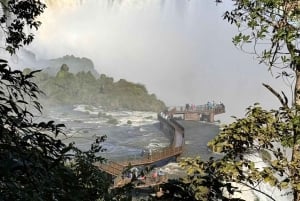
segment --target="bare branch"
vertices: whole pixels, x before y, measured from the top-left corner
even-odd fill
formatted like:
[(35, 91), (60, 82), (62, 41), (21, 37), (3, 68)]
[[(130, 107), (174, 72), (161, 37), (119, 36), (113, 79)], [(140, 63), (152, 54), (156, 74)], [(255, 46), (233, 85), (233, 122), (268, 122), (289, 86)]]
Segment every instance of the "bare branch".
[(245, 186), (250, 188), (251, 189), (260, 193), (264, 195), (270, 199), (274, 201), (277, 201), (275, 199), (266, 193), (251, 186), (246, 183), (242, 182), (240, 183), (244, 185), (245, 185)]
[(280, 94), (277, 92), (270, 86), (264, 83), (262, 83), (263, 86), (267, 88), (270, 92), (278, 98), (281, 103), (283, 107), (288, 107), (287, 103), (287, 99), (285, 95), (284, 94), (283, 92), (284, 98), (282, 98)]

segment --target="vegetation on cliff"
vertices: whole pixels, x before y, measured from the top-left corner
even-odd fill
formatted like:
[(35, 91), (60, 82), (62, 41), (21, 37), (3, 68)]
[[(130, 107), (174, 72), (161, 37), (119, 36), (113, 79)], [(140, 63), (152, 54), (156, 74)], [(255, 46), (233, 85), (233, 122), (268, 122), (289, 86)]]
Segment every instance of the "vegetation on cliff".
[(44, 72), (45, 72), (52, 76), (56, 75), (58, 71), (60, 71), (62, 65), (64, 64), (68, 65), (69, 69), (69, 72), (76, 74), (83, 71), (84, 72), (88, 72), (90, 71), (92, 75), (98, 78), (99, 76), (98, 72), (95, 70), (94, 65), (92, 60), (84, 57), (80, 58), (73, 55), (65, 55), (65, 56), (58, 58), (47, 60), (40, 60), (35, 62), (36, 64), (36, 68), (39, 68), (44, 67), (43, 73)]
[[(47, 201), (60, 200), (79, 201), (84, 200), (88, 201), (103, 200), (113, 200), (109, 191), (109, 178), (93, 164), (96, 162), (100, 163), (105, 160), (98, 154), (103, 150), (100, 144), (105, 140), (105, 136), (97, 138), (95, 142), (91, 145), (91, 149), (84, 152), (78, 149), (73, 143), (65, 144), (56, 137), (63, 135), (63, 124), (55, 124), (54, 121), (44, 122), (34, 122), (33, 108), (42, 113), (42, 107), (38, 100), (38, 96), (41, 92), (38, 86), (33, 82), (32, 78), (36, 75), (37, 71), (33, 71), (25, 75), (20, 70), (12, 70), (7, 61), (1, 58), (0, 61), (0, 200), (6, 201), (11, 200), (20, 200), (24, 201), (41, 200)], [(39, 28), (40, 22), (35, 19), (45, 10), (45, 4), (39, 1), (19, 1), (9, 0), (7, 1), (0, 1), (0, 5), (3, 12), (0, 17), (2, 24), (0, 28), (0, 35), (5, 37), (6, 42), (3, 47), (10, 53), (14, 54), (17, 49), (30, 43), (33, 39), (33, 35), (27, 27)]]
[[(71, 73), (67, 64), (63, 64), (55, 76), (52, 76), (44, 72), (40, 72), (37, 76), (36, 81), (46, 96), (42, 99), (55, 104), (89, 104), (100, 105), (107, 109), (122, 109), (148, 111), (162, 111), (166, 107), (164, 103), (156, 98), (155, 94), (149, 94), (145, 86), (141, 84), (134, 83), (121, 79), (114, 83), (114, 79), (103, 74), (102, 73), (98, 79), (90, 72), (79, 72), (76, 74)], [(30, 69), (25, 69), (24, 73), (30, 72)]]
[[(263, 42), (270, 41), (271, 49), (264, 49), (260, 57), (262, 61), (268, 64), (269, 69), (274, 69), (279, 64), (283, 64), (280, 75), (295, 78), (293, 103), (289, 105), (287, 97), (278, 93), (269, 86), (265, 85), (280, 101), (282, 105), (278, 110), (267, 111), (257, 104), (247, 109), (246, 117), (238, 119), (231, 124), (223, 127), (221, 132), (214, 140), (209, 143), (217, 152), (221, 152), (223, 157), (204, 161), (199, 158), (182, 160), (181, 165), (187, 169), (188, 176), (180, 180), (170, 181), (160, 186), (170, 197), (161, 200), (243, 200), (239, 198), (224, 197), (224, 189), (231, 195), (240, 190), (232, 186), (232, 182), (237, 182), (261, 193), (271, 200), (276, 199), (262, 190), (256, 188), (262, 183), (267, 183), (281, 190), (289, 188), (288, 194), (294, 194), (292, 200), (300, 200), (300, 82), (299, 17), (299, 6), (298, 1), (235, 0), (234, 9), (225, 14), (225, 19), (246, 31), (250, 31), (250, 35), (243, 33), (234, 38), (234, 43), (237, 45)], [(6, 60), (0, 59), (0, 189), (1, 194), (0, 200), (69, 200), (74, 201), (85, 200), (89, 201), (104, 200), (132, 200), (132, 184), (120, 189), (109, 190), (109, 179), (94, 164), (103, 162), (104, 158), (98, 156), (102, 149), (101, 144), (106, 137), (99, 137), (91, 146), (90, 151), (82, 152), (72, 144), (67, 145), (55, 137), (64, 133), (61, 125), (56, 125), (53, 121), (34, 123), (32, 119), (33, 115), (29, 110), (34, 106), (38, 111), (42, 110), (38, 97), (41, 92), (39, 86), (31, 80), (36, 73), (28, 70), (23, 73), (17, 70), (12, 72)], [(150, 111), (150, 103), (145, 100), (153, 100), (157, 108), (155, 95), (148, 95), (147, 89), (143, 85), (131, 83), (125, 80), (114, 82), (112, 78), (102, 75), (97, 79), (89, 72), (70, 73), (68, 65), (63, 65), (55, 77), (41, 72), (35, 80), (46, 93), (47, 99), (54, 100), (59, 103), (92, 103), (114, 108), (146, 107)], [(29, 43), (33, 40), (33, 35), (24, 33), (24, 25), (37, 28), (40, 23), (34, 19), (43, 12), (45, 5), (39, 1), (18, 1), (9, 0), (1, 2), (4, 15), (0, 17), (3, 25), (0, 29), (5, 37), (6, 41), (5, 49), (13, 54), (18, 48)], [(245, 155), (263, 151), (268, 166), (259, 168)], [(6, 13), (13, 13), (15, 17), (11, 23), (5, 23), (7, 19)], [(286, 155), (285, 150), (291, 150), (291, 156)], [(287, 69), (292, 70), (291, 74), (286, 72)]]

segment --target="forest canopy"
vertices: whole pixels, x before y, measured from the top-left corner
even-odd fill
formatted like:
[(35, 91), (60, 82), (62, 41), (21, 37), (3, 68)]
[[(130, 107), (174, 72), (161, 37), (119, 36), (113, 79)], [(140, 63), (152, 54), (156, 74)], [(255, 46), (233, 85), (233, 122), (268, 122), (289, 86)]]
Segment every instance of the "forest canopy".
[[(45, 94), (45, 96), (41, 96), (41, 100), (45, 103), (49, 104), (89, 104), (98, 105), (108, 109), (122, 109), (146, 111), (154, 111), (158, 112), (164, 110), (166, 107), (162, 101), (157, 99), (155, 94), (149, 94), (145, 86), (141, 84), (130, 82), (124, 79), (120, 79), (119, 81), (114, 81), (114, 79), (102, 73), (98, 79), (89, 71), (87, 72), (82, 71), (75, 74), (70, 72), (70, 67), (64, 63), (54, 77), (43, 71), (38, 73), (35, 80)], [(31, 69), (25, 69), (23, 73), (29, 73)]]

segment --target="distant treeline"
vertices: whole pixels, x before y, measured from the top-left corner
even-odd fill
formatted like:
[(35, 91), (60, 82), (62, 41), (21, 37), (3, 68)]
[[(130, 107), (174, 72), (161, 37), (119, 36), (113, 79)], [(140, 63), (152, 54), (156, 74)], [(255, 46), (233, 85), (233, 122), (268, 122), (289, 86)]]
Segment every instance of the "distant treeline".
[[(52, 104), (87, 104), (100, 105), (107, 109), (122, 109), (148, 111), (161, 111), (166, 108), (165, 104), (160, 100), (157, 99), (155, 94), (149, 94), (145, 86), (141, 84), (132, 83), (124, 79), (114, 82), (114, 78), (101, 74), (99, 78), (95, 78), (91, 72), (84, 72), (84, 71), (74, 74), (69, 71), (69, 65), (63, 64), (55, 76), (54, 76), (42, 71), (37, 74), (35, 80), (41, 89), (45, 92), (45, 96), (41, 97), (41, 101)], [(24, 72), (27, 73), (31, 71), (31, 69), (25, 69)]]

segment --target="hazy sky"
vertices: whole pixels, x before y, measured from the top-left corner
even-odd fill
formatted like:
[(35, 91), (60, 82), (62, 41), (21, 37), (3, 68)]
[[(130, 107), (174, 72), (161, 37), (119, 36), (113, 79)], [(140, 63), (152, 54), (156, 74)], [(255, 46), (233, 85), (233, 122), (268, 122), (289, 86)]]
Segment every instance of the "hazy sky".
[(203, 104), (209, 101), (223, 102), (227, 110), (226, 114), (215, 117), (228, 123), (230, 115), (243, 116), (246, 107), (256, 102), (260, 102), (264, 106), (268, 108), (278, 106), (278, 101), (260, 83), (265, 82), (277, 89), (284, 87), (283, 81), (273, 79), (265, 66), (259, 66), (257, 60), (235, 48), (231, 42), (232, 37), (237, 30), (233, 26), (222, 20), (222, 15), (230, 6), (225, 3), (217, 6), (213, 0), (115, 0), (112, 4), (112, 0), (89, 0), (81, 5), (53, 6), (46, 11), (41, 18), (43, 23), (41, 28), (36, 34), (36, 39), (30, 47), (37, 54), (38, 58), (54, 58), (72, 54), (79, 57), (87, 57), (93, 60), (98, 73), (104, 73), (113, 77), (117, 80), (121, 78), (144, 84), (150, 92), (155, 94), (168, 105), (182, 105), (186, 103)]

